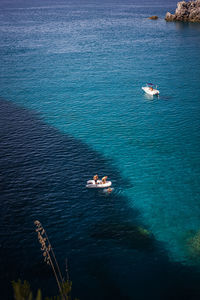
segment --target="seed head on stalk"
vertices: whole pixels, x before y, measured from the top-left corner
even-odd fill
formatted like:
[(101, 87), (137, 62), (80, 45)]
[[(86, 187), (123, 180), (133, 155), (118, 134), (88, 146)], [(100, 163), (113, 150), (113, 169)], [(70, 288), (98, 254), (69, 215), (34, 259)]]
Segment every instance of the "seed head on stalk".
[(62, 287), (64, 286), (64, 280), (61, 274), (61, 272), (57, 261), (52, 247), (49, 240), (46, 232), (41, 223), (37, 220), (34, 223), (36, 227), (36, 231), (38, 235), (38, 239), (40, 244), (41, 244), (41, 251), (43, 252), (44, 262), (51, 266), (52, 269), (57, 282), (60, 293), (63, 300), (65, 300), (68, 298), (64, 295)]

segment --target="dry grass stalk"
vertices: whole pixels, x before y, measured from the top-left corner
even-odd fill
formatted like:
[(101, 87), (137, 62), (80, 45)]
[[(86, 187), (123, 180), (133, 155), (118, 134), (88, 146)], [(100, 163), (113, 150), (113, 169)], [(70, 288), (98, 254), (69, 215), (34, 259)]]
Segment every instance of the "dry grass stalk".
[(62, 298), (64, 300), (66, 299), (65, 295), (63, 293), (62, 287), (64, 284), (64, 280), (61, 274), (61, 272), (57, 261), (52, 247), (50, 243), (49, 239), (46, 232), (43, 227), (41, 223), (37, 220), (34, 223), (36, 227), (36, 231), (38, 235), (38, 239), (41, 245), (41, 251), (43, 252), (44, 260), (47, 264), (51, 266), (58, 285), (59, 290)]

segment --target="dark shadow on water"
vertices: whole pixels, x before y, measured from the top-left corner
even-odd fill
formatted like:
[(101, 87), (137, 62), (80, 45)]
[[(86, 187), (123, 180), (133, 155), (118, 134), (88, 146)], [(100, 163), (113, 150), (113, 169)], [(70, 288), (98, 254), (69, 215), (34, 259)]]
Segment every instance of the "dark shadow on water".
[(104, 241), (105, 240), (112, 240), (117, 242), (121, 245), (125, 245), (126, 249), (127, 248), (149, 251), (154, 249), (153, 241), (154, 242), (153, 236), (145, 229), (138, 225), (138, 226), (134, 224), (124, 222), (116, 223), (112, 221), (108, 223), (98, 224), (95, 225), (91, 234), (91, 237)]
[(122, 186), (125, 181), (104, 157), (76, 139), (60, 132), (41, 121), (38, 116), (5, 100), (0, 100), (0, 107), (1, 117), (0, 121), (1, 177), (1, 225), (0, 229), (1, 299), (7, 300), (13, 299), (10, 281), (20, 278), (28, 280), (33, 288), (41, 287), (45, 296), (57, 294), (57, 287), (51, 271), (42, 261), (42, 255), (34, 228), (33, 221), (38, 218), (46, 229), (63, 272), (65, 268), (65, 258), (69, 260), (70, 275), (73, 282), (73, 294), (81, 299), (170, 299), (200, 299), (200, 277), (194, 268), (184, 266), (170, 262), (163, 246), (157, 242), (151, 234), (144, 230), (146, 224), (140, 224), (141, 217), (139, 212), (127, 206), (128, 201), (118, 193), (113, 193), (107, 197), (102, 193), (85, 189), (85, 183), (93, 174), (97, 173), (101, 176), (106, 174), (113, 181), (114, 187)]
[(200, 31), (200, 24), (198, 23), (188, 22), (184, 22), (179, 21), (175, 22), (176, 29), (180, 31), (183, 30), (189, 29), (196, 30)]
[(168, 101), (172, 100), (174, 98), (172, 96), (162, 95), (160, 95), (159, 98), (159, 100)]
[(159, 96), (154, 96), (146, 94), (144, 94), (145, 100), (152, 101), (152, 102), (155, 101), (153, 102), (160, 100), (165, 101), (169, 101), (173, 99), (173, 97), (168, 95), (164, 95), (160, 94)]

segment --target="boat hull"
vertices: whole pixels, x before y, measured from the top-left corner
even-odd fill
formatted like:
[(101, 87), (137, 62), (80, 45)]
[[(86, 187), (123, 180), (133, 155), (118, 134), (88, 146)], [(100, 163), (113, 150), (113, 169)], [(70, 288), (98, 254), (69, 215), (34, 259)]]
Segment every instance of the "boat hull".
[(88, 182), (87, 180), (87, 184), (86, 187), (89, 188), (106, 188), (111, 186), (112, 184), (112, 182), (110, 181), (105, 182), (107, 183), (102, 183), (101, 181), (97, 181), (97, 185), (94, 180), (89, 180)]
[(155, 95), (159, 95), (159, 90), (155, 89), (151, 90), (151, 88), (147, 87), (142, 87), (142, 90), (148, 94), (154, 96)]

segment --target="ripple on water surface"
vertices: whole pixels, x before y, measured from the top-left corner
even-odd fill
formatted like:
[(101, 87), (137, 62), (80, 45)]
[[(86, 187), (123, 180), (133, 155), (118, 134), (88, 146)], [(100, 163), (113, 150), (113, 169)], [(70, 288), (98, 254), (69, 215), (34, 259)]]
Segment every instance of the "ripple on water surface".
[[(102, 191), (85, 190), (85, 182), (93, 174), (101, 170), (102, 174), (106, 174), (113, 179), (114, 187), (119, 182), (123, 184), (123, 180), (115, 169), (107, 165), (103, 157), (82, 143), (69, 136), (61, 134), (56, 130), (40, 121), (37, 116), (8, 102), (1, 100), (1, 108), (2, 116), (0, 125), (4, 124), (1, 134), (1, 147), (2, 155), (0, 160), (2, 168), (2, 193), (3, 201), (1, 205), (1, 257), (2, 275), (1, 282), (5, 282), (1, 293), (8, 299), (9, 282), (14, 279), (22, 278), (29, 280), (34, 287), (42, 286), (43, 294), (56, 294), (54, 280), (51, 272), (43, 263), (33, 224), (34, 219), (39, 219), (46, 229), (60, 264), (64, 271), (64, 260), (68, 258), (74, 293), (82, 299), (93, 299), (94, 293), (98, 293), (97, 299), (133, 299), (133, 286), (135, 299), (145, 298), (150, 292), (140, 288), (141, 284), (147, 285), (151, 290), (152, 299), (160, 299), (160, 293), (166, 294), (161, 299), (169, 299), (174, 293), (174, 283), (176, 287), (177, 299), (183, 299), (182, 287), (187, 283), (184, 293), (191, 294), (191, 286), (195, 286), (196, 292), (199, 285), (195, 283), (198, 277), (194, 270), (170, 262), (162, 245), (157, 242), (151, 232), (142, 224), (139, 210), (128, 208), (126, 196), (116, 190), (107, 197)], [(189, 242), (194, 245), (198, 236)]]

